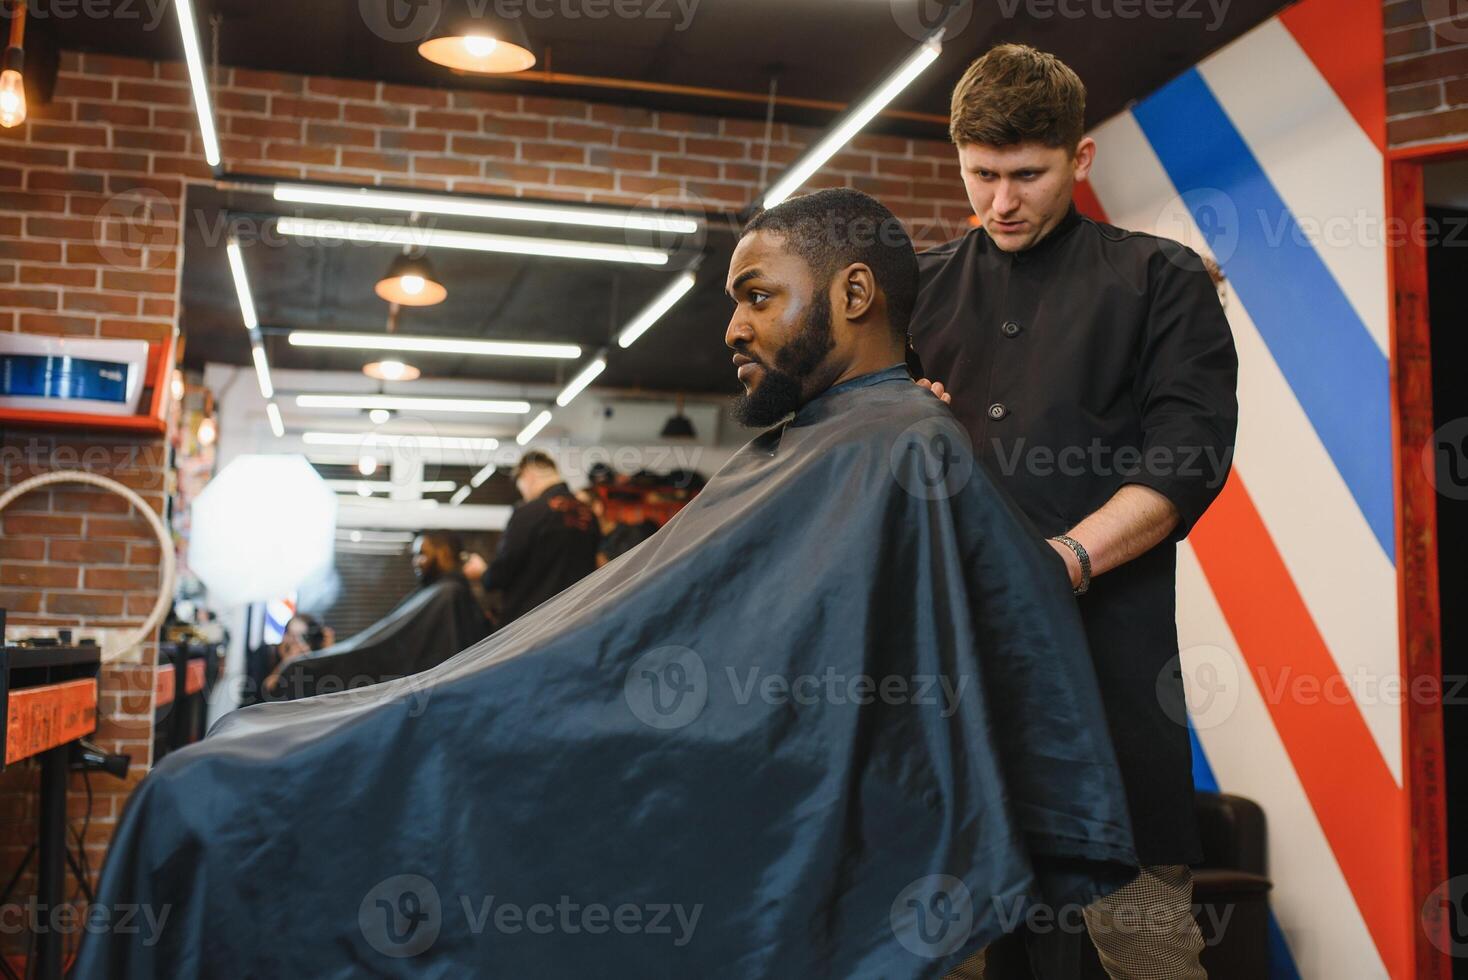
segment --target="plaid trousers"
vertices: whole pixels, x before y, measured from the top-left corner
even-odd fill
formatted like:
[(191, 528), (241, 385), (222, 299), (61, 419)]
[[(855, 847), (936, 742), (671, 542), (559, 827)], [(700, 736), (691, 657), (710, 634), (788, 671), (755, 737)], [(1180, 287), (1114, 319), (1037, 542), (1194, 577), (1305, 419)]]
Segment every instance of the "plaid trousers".
[[(1135, 880), (1082, 910), (1087, 931), (1108, 976), (1114, 980), (1206, 980), (1206, 973), (1198, 960), (1204, 944), (1199, 929), (1192, 915), (1192, 878), (1187, 866), (1144, 866)], [(985, 951), (980, 951), (946, 976), (943, 980), (985, 980)]]

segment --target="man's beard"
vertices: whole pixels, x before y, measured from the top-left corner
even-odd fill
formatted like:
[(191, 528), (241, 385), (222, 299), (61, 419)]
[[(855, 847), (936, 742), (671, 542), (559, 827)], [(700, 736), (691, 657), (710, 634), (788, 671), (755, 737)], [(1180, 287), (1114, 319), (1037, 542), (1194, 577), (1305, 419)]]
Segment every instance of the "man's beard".
[(802, 404), (803, 383), (814, 373), (834, 345), (831, 327), (831, 307), (829, 297), (824, 290), (819, 290), (797, 334), (775, 354), (774, 364), (762, 364), (764, 376), (753, 390), (739, 396), (734, 409), (735, 418), (742, 425), (749, 427), (767, 427), (797, 410)]

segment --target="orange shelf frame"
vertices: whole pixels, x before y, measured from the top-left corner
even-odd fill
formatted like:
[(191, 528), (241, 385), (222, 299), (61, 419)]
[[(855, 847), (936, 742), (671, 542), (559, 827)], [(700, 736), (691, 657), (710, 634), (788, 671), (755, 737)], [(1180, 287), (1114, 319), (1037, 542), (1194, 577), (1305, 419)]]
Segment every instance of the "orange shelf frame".
[(167, 403), (170, 373), (173, 366), (175, 338), (170, 337), (166, 342), (150, 343), (141, 403), (145, 410), (129, 416), (121, 416), (0, 408), (0, 423), (35, 428), (74, 428), (148, 435), (165, 435), (167, 428)]

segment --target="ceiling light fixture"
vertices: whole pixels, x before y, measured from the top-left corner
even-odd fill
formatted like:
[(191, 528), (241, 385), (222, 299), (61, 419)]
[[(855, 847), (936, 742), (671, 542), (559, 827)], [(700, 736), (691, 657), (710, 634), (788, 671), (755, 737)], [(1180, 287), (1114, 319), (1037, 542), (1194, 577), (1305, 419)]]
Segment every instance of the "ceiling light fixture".
[(252, 357), (257, 375), (257, 380), (260, 392), (263, 398), (269, 401), (275, 396), (265, 351), (262, 345), (257, 343), (252, 346)]
[(466, 197), (301, 184), (277, 183), (272, 191), (275, 201), (476, 218), (519, 221), (677, 234), (693, 234), (703, 225), (700, 220), (679, 215), (608, 209), (492, 200)]
[(304, 394), (296, 396), (296, 403), (300, 408), (385, 409), (407, 411), (431, 411), (488, 414), (527, 414), (531, 408), (530, 403), (522, 400), (502, 400), (459, 398), (439, 398), (381, 395)]
[(561, 407), (567, 406), (598, 376), (607, 368), (607, 362), (605, 356), (598, 356), (584, 367), (565, 387), (556, 397), (556, 404)]
[(552, 419), (552, 412), (548, 410), (543, 410), (529, 423), (522, 430), (516, 437), (517, 444), (523, 446), (529, 443), (546, 425)]
[(805, 183), (860, 130), (937, 59), (942, 49), (941, 39), (946, 29), (940, 27), (929, 36), (878, 89), (841, 119), (825, 138), (798, 160), (767, 193), (762, 202), (765, 209), (774, 207), (785, 200)]
[(404, 253), (397, 256), (393, 259), (384, 278), (375, 284), (375, 293), (384, 300), (407, 306), (430, 306), (443, 302), (447, 296), (447, 290), (437, 279), (427, 256), (417, 257)]
[(364, 374), (375, 379), (385, 381), (410, 381), (417, 380), (421, 375), (421, 371), (415, 366), (394, 359), (386, 359), (380, 361), (370, 362), (363, 366), (362, 370)]
[(395, 448), (400, 444), (409, 449), (430, 449), (485, 453), (494, 451), (499, 445), (498, 440), (491, 438), (453, 437), (413, 433), (307, 431), (302, 434), (302, 442), (308, 445), (357, 447), (376, 447)]
[(628, 348), (638, 339), (692, 288), (696, 281), (696, 270), (689, 270), (681, 274), (660, 293), (622, 330), (617, 339), (618, 345), (624, 349)]
[(274, 401), (269, 401), (266, 406), (266, 411), (272, 431), (275, 437), (280, 438), (284, 437), (285, 431), (282, 418), (278, 406)]
[(392, 417), (392, 413), (388, 409), (371, 409), (368, 414), (369, 420), (375, 425), (382, 425), (389, 421)]
[(484, 74), (504, 74), (524, 71), (534, 66), (536, 59), (520, 16), (498, 16), (481, 3), (477, 12), (467, 8), (461, 15), (441, 18), (432, 36), (418, 46), (419, 55), (429, 61), (456, 71)]
[(237, 239), (231, 237), (226, 244), (227, 257), (238, 299), (244, 326), (249, 330), (258, 330), (259, 323), (243, 261), (242, 251)]
[(458, 231), (402, 225), (385, 225), (362, 221), (325, 220), (283, 216), (277, 223), (279, 233), (288, 237), (377, 243), (407, 247), (440, 247), (531, 256), (631, 263), (655, 266), (667, 265), (669, 252), (656, 249), (608, 243)]
[(193, 100), (199, 122), (206, 162), (212, 167), (218, 167), (221, 161), (221, 153), (205, 78), (193, 7), (192, 0), (175, 0), (174, 6), (177, 13), (184, 48), (187, 70), (193, 94)]
[(565, 359), (581, 357), (582, 349), (579, 345), (531, 342), (482, 340), (385, 334), (341, 333), (316, 331), (291, 331), (287, 341), (293, 346), (349, 349), (487, 356), (530, 357)]
[(489, 477), (493, 475), (497, 468), (494, 463), (488, 463), (471, 477), (469, 484), (472, 488), (477, 488), (483, 484)]
[(458, 506), (468, 497), (472, 489), (471, 484), (464, 484), (454, 493), (449, 502), (451, 506)]
[(26, 13), (26, 0), (16, 0), (9, 4), (11, 20), (9, 44), (4, 53), (3, 69), (0, 73), (0, 127), (13, 128), (24, 122), (27, 116), (27, 103), (23, 78), (24, 58), (23, 44)]
[(367, 477), (373, 475), (378, 468), (378, 461), (373, 455), (364, 455), (358, 461), (356, 466), (357, 470), (362, 476)]

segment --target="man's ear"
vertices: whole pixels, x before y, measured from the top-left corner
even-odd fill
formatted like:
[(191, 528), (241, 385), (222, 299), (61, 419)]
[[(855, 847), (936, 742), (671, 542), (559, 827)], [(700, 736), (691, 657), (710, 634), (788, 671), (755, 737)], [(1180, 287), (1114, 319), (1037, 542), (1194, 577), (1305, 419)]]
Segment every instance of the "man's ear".
[(876, 294), (875, 278), (870, 268), (863, 263), (855, 263), (842, 270), (837, 279), (842, 288), (843, 309), (847, 320), (858, 320), (871, 311), (875, 302)]

